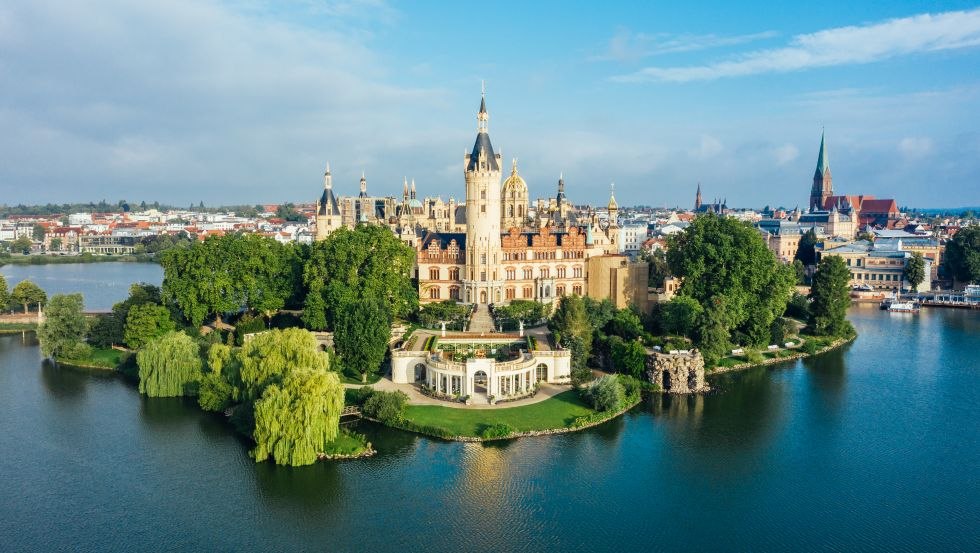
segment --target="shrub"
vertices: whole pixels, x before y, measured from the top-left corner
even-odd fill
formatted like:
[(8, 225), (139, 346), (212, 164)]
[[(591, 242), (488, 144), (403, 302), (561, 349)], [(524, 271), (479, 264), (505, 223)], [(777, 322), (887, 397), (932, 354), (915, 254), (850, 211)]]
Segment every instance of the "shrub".
[(374, 394), (374, 389), (366, 385), (359, 388), (345, 388), (345, 405), (352, 405), (363, 406), (366, 401)]
[(235, 326), (235, 344), (238, 346), (242, 346), (244, 342), (244, 336), (251, 333), (260, 332), (267, 329), (264, 320), (260, 317), (254, 317), (248, 314), (241, 317)]
[(809, 355), (815, 354), (820, 348), (820, 346), (815, 339), (811, 338), (806, 339), (800, 349), (805, 353)]
[(745, 354), (746, 361), (752, 364), (758, 364), (763, 362), (764, 356), (759, 351), (755, 350), (747, 350)]
[(625, 401), (625, 394), (623, 386), (615, 375), (607, 375), (597, 380), (584, 390), (583, 396), (586, 401), (589, 402), (596, 411), (615, 411), (620, 409), (623, 405)]
[(497, 439), (509, 436), (515, 432), (515, 429), (506, 423), (496, 423), (486, 427), (481, 431), (480, 436), (485, 439)]
[(364, 414), (385, 424), (396, 423), (401, 422), (404, 418), (404, 411), (405, 405), (408, 399), (407, 395), (400, 391), (389, 392), (379, 391), (374, 391), (365, 401), (362, 409)]

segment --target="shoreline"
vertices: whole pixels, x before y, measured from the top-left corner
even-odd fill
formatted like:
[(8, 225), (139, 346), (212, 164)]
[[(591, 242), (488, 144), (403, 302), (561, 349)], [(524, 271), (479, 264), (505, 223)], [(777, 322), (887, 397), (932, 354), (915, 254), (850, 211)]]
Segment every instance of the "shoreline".
[(820, 355), (841, 347), (856, 340), (858, 335), (848, 338), (839, 338), (827, 346), (811, 354), (803, 352), (797, 352), (790, 356), (766, 359), (759, 363), (743, 363), (727, 367), (717, 367), (709, 371), (705, 371), (705, 378), (721, 374), (746, 370), (748, 369), (802, 359), (813, 356)]
[(84, 264), (110, 262), (143, 263), (158, 264), (155, 256), (148, 254), (104, 255), (85, 254), (71, 255), (51, 255), (42, 254), (35, 255), (0, 257), (0, 267), (9, 266), (53, 265), (62, 264)]
[(361, 418), (387, 427), (435, 439), (454, 442), (477, 443), (508, 440), (531, 437), (565, 434), (592, 428), (608, 422), (621, 416), (641, 403), (644, 397), (641, 392), (640, 396), (636, 401), (631, 403), (620, 410), (598, 420), (589, 422), (579, 426), (569, 426), (556, 428), (515, 432), (506, 436), (500, 437), (486, 438), (475, 436), (444, 436), (401, 425), (387, 424), (375, 419), (362, 415)]

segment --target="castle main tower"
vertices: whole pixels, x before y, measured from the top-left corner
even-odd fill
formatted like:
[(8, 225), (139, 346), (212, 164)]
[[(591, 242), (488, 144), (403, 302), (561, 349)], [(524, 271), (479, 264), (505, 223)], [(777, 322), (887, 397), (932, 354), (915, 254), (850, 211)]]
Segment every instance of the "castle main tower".
[(827, 198), (833, 195), (832, 178), (829, 163), (829, 159), (825, 147), (825, 137), (822, 131), (819, 153), (810, 196), (810, 211), (824, 210)]
[(484, 93), (477, 118), (478, 122), (478, 133), (472, 152), (464, 157), (464, 173), (466, 185), (466, 222), (467, 228), (465, 250), (466, 260), (463, 278), (463, 300), (470, 303), (487, 304), (502, 301), (503, 274), (500, 265), (501, 260), (501, 155), (494, 153), (488, 133), (488, 116)]

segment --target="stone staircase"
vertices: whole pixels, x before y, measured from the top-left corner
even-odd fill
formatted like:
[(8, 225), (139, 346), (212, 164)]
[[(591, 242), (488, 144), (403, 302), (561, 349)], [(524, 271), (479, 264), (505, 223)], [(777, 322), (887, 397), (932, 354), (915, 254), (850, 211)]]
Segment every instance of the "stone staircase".
[(493, 320), (486, 305), (479, 305), (471, 318), (469, 328), (469, 332), (488, 333), (495, 332), (495, 329)]

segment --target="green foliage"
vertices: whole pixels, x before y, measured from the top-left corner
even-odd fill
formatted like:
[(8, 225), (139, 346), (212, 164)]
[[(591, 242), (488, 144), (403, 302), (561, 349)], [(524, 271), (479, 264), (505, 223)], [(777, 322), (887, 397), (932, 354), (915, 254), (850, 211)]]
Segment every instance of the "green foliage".
[(245, 335), (265, 331), (266, 327), (265, 321), (260, 317), (254, 317), (248, 314), (244, 314), (235, 324), (235, 334), (234, 341), (235, 345), (239, 346), (243, 345)]
[(610, 340), (610, 350), (611, 358), (615, 367), (618, 371), (636, 378), (641, 378), (646, 370), (646, 364), (647, 354), (643, 344), (635, 340), (628, 340), (624, 341), (617, 336), (613, 336)]
[(255, 404), (254, 412), (255, 420), (254, 438), (257, 444), (253, 452), (257, 463), (273, 457), (276, 464), (296, 466), (309, 465), (317, 460), (317, 455), (327, 450), (327, 444), (339, 436), (339, 420), (343, 407), (344, 391), (337, 374), (320, 369), (297, 369), (292, 371), (279, 383), (269, 385)]
[(196, 242), (187, 247), (168, 249), (161, 254), (160, 262), (164, 269), (163, 293), (166, 300), (173, 303), (193, 326), (200, 326), (208, 316), (216, 316), (245, 307), (269, 315), (282, 307), (293, 292), (297, 276), (295, 272), (296, 264), (292, 262), (293, 251), (273, 239), (255, 234), (230, 234), (220, 237), (209, 237), (202, 242)]
[(241, 367), (236, 381), (231, 382), (241, 388), (245, 401), (253, 401), (261, 396), (267, 386), (281, 383), (291, 372), (302, 369), (325, 371), (329, 370), (329, 359), (326, 353), (321, 351), (314, 335), (309, 331), (294, 328), (281, 330), (275, 329), (255, 336), (243, 346), (238, 355)]
[(0, 275), (0, 311), (5, 311), (11, 302), (12, 298), (9, 290), (7, 281), (3, 275)]
[(596, 411), (605, 412), (612, 412), (620, 410), (625, 405), (625, 391), (623, 386), (618, 380), (617, 375), (607, 375), (595, 381), (587, 387), (583, 389), (583, 397)]
[(344, 369), (352, 374), (360, 374), (365, 381), (368, 374), (378, 372), (386, 352), (391, 333), (391, 315), (387, 308), (388, 306), (380, 301), (365, 299), (347, 306), (341, 310), (337, 317), (334, 336), (334, 346)]
[(32, 246), (32, 238), (26, 235), (21, 235), (14, 240), (11, 245), (11, 249), (14, 251), (20, 252), (24, 254), (29, 254)]
[(790, 317), (805, 321), (810, 317), (810, 302), (809, 297), (794, 291), (792, 298), (788, 302), (784, 316)]
[(404, 419), (404, 413), (406, 404), (408, 400), (408, 396), (400, 391), (387, 392), (383, 391), (374, 391), (364, 402), (362, 410), (365, 415), (386, 424), (392, 424), (400, 422)]
[(958, 281), (976, 283), (980, 282), (980, 226), (969, 226), (959, 230), (947, 244), (945, 251), (945, 263), (948, 273)]
[(591, 378), (591, 372), (587, 369), (587, 364), (591, 351), (593, 329), (586, 314), (585, 303), (581, 297), (575, 295), (562, 297), (549, 325), (561, 347), (569, 349), (571, 354), (572, 381), (580, 383)]
[(588, 322), (590, 328), (594, 331), (602, 329), (615, 317), (617, 310), (614, 303), (608, 299), (598, 300), (588, 297), (581, 298)]
[(199, 405), (203, 410), (213, 412), (222, 412), (232, 404), (233, 388), (221, 374), (210, 372), (202, 376), (199, 383), (198, 392), (198, 401)]
[(608, 335), (620, 337), (628, 341), (634, 340), (643, 334), (643, 326), (639, 315), (631, 309), (619, 309), (603, 328), (603, 331)]
[(925, 278), (925, 262), (921, 252), (914, 252), (908, 260), (903, 270), (903, 279), (908, 282), (912, 291), (917, 293), (919, 284), (921, 284)]
[(796, 330), (796, 325), (788, 319), (780, 317), (775, 320), (771, 328), (771, 343), (782, 346), (791, 336)]
[(126, 300), (116, 303), (109, 314), (100, 315), (90, 329), (88, 338), (89, 342), (100, 347), (108, 347), (126, 342), (125, 335), (125, 326), (130, 310), (137, 306), (161, 303), (161, 292), (159, 287), (145, 283), (137, 283), (130, 286), (129, 295)]
[(363, 406), (365, 402), (369, 399), (374, 392), (373, 388), (367, 386), (363, 386), (359, 388), (345, 388), (345, 405), (350, 405)]
[(849, 285), (850, 273), (842, 257), (836, 256), (825, 256), (821, 260), (813, 277), (810, 296), (811, 301), (808, 325), (809, 331), (816, 335), (843, 336), (853, 332), (853, 328), (846, 319), (846, 312), (851, 303)]
[(724, 317), (728, 312), (726, 308), (727, 299), (723, 296), (714, 296), (700, 316), (694, 336), (694, 340), (702, 352), (706, 366), (714, 366), (730, 349), (730, 335)]
[(665, 253), (662, 249), (657, 249), (649, 254), (644, 254), (640, 259), (649, 263), (648, 276), (648, 286), (655, 288), (663, 288), (665, 280), (671, 276)]
[[(760, 345), (767, 342), (772, 321), (784, 312), (796, 276), (790, 266), (778, 262), (757, 231), (748, 224), (735, 219), (709, 213), (696, 218), (687, 229), (670, 237), (667, 258), (672, 273), (682, 279), (680, 294), (694, 299), (707, 311), (722, 310), (711, 316), (712, 323), (719, 323), (726, 334), (734, 335), (742, 343)], [(714, 329), (700, 328), (694, 332), (702, 337), (714, 333)]]
[(531, 300), (520, 300), (516, 299), (511, 301), (508, 305), (495, 305), (493, 311), (494, 321), (503, 326), (504, 331), (518, 329), (521, 321), (526, 325), (535, 324), (547, 318), (550, 312), (550, 307), (543, 303)]
[(43, 306), (47, 301), (47, 296), (43, 289), (42, 289), (34, 283), (28, 280), (22, 280), (14, 287), (10, 298), (15, 302), (23, 306), (24, 313), (27, 313), (30, 306), (35, 306), (39, 303)]
[(480, 432), (480, 437), (487, 440), (494, 439), (499, 439), (507, 437), (517, 432), (514, 428), (507, 424), (498, 422), (487, 426)]
[(111, 313), (98, 315), (90, 325), (87, 337), (88, 342), (98, 347), (109, 347), (119, 342), (117, 338), (120, 334), (118, 319)]
[(794, 259), (792, 265), (795, 275), (796, 280), (796, 284), (801, 285), (806, 284), (806, 276), (805, 267), (803, 263), (800, 259)]
[(56, 358), (61, 357), (84, 358), (75, 356), (83, 353), (78, 346), (83, 343), (88, 324), (83, 314), (83, 298), (80, 293), (65, 295), (57, 294), (52, 297), (46, 310), (44, 323), (39, 326), (38, 333), (42, 354), (48, 357)]
[(759, 364), (763, 362), (765, 358), (761, 352), (757, 350), (750, 349), (746, 351), (745, 356), (746, 361), (752, 364)]
[(145, 303), (132, 307), (129, 311), (124, 329), (124, 340), (131, 349), (138, 349), (151, 340), (177, 329), (168, 309), (160, 305), (152, 303)]
[(802, 265), (807, 266), (816, 264), (816, 247), (818, 240), (814, 229), (810, 228), (807, 232), (803, 234), (798, 245), (797, 251), (794, 259), (800, 261)]
[(326, 240), (316, 242), (310, 247), (309, 256), (303, 267), (303, 281), (307, 288), (303, 320), (309, 328), (320, 330), (334, 327), (345, 306), (368, 300), (381, 300), (393, 318), (405, 318), (418, 309), (417, 291), (411, 279), (415, 257), (414, 249), (402, 242), (387, 228), (374, 225), (361, 225), (352, 230), (342, 228), (331, 233)]
[(702, 313), (703, 309), (699, 303), (693, 298), (686, 296), (675, 296), (668, 302), (663, 307), (662, 313), (664, 330), (668, 333), (686, 336), (691, 336)]
[(201, 361), (197, 343), (189, 336), (182, 332), (171, 332), (149, 342), (137, 353), (136, 358), (139, 369), (139, 392), (152, 397), (173, 397), (197, 394), (197, 384), (201, 377)]
[(423, 327), (431, 329), (441, 329), (440, 321), (445, 321), (447, 329), (454, 330), (462, 330), (469, 317), (470, 311), (470, 307), (456, 302), (455, 300), (444, 300), (446, 301), (426, 304), (419, 309), (418, 316), (418, 322)]

